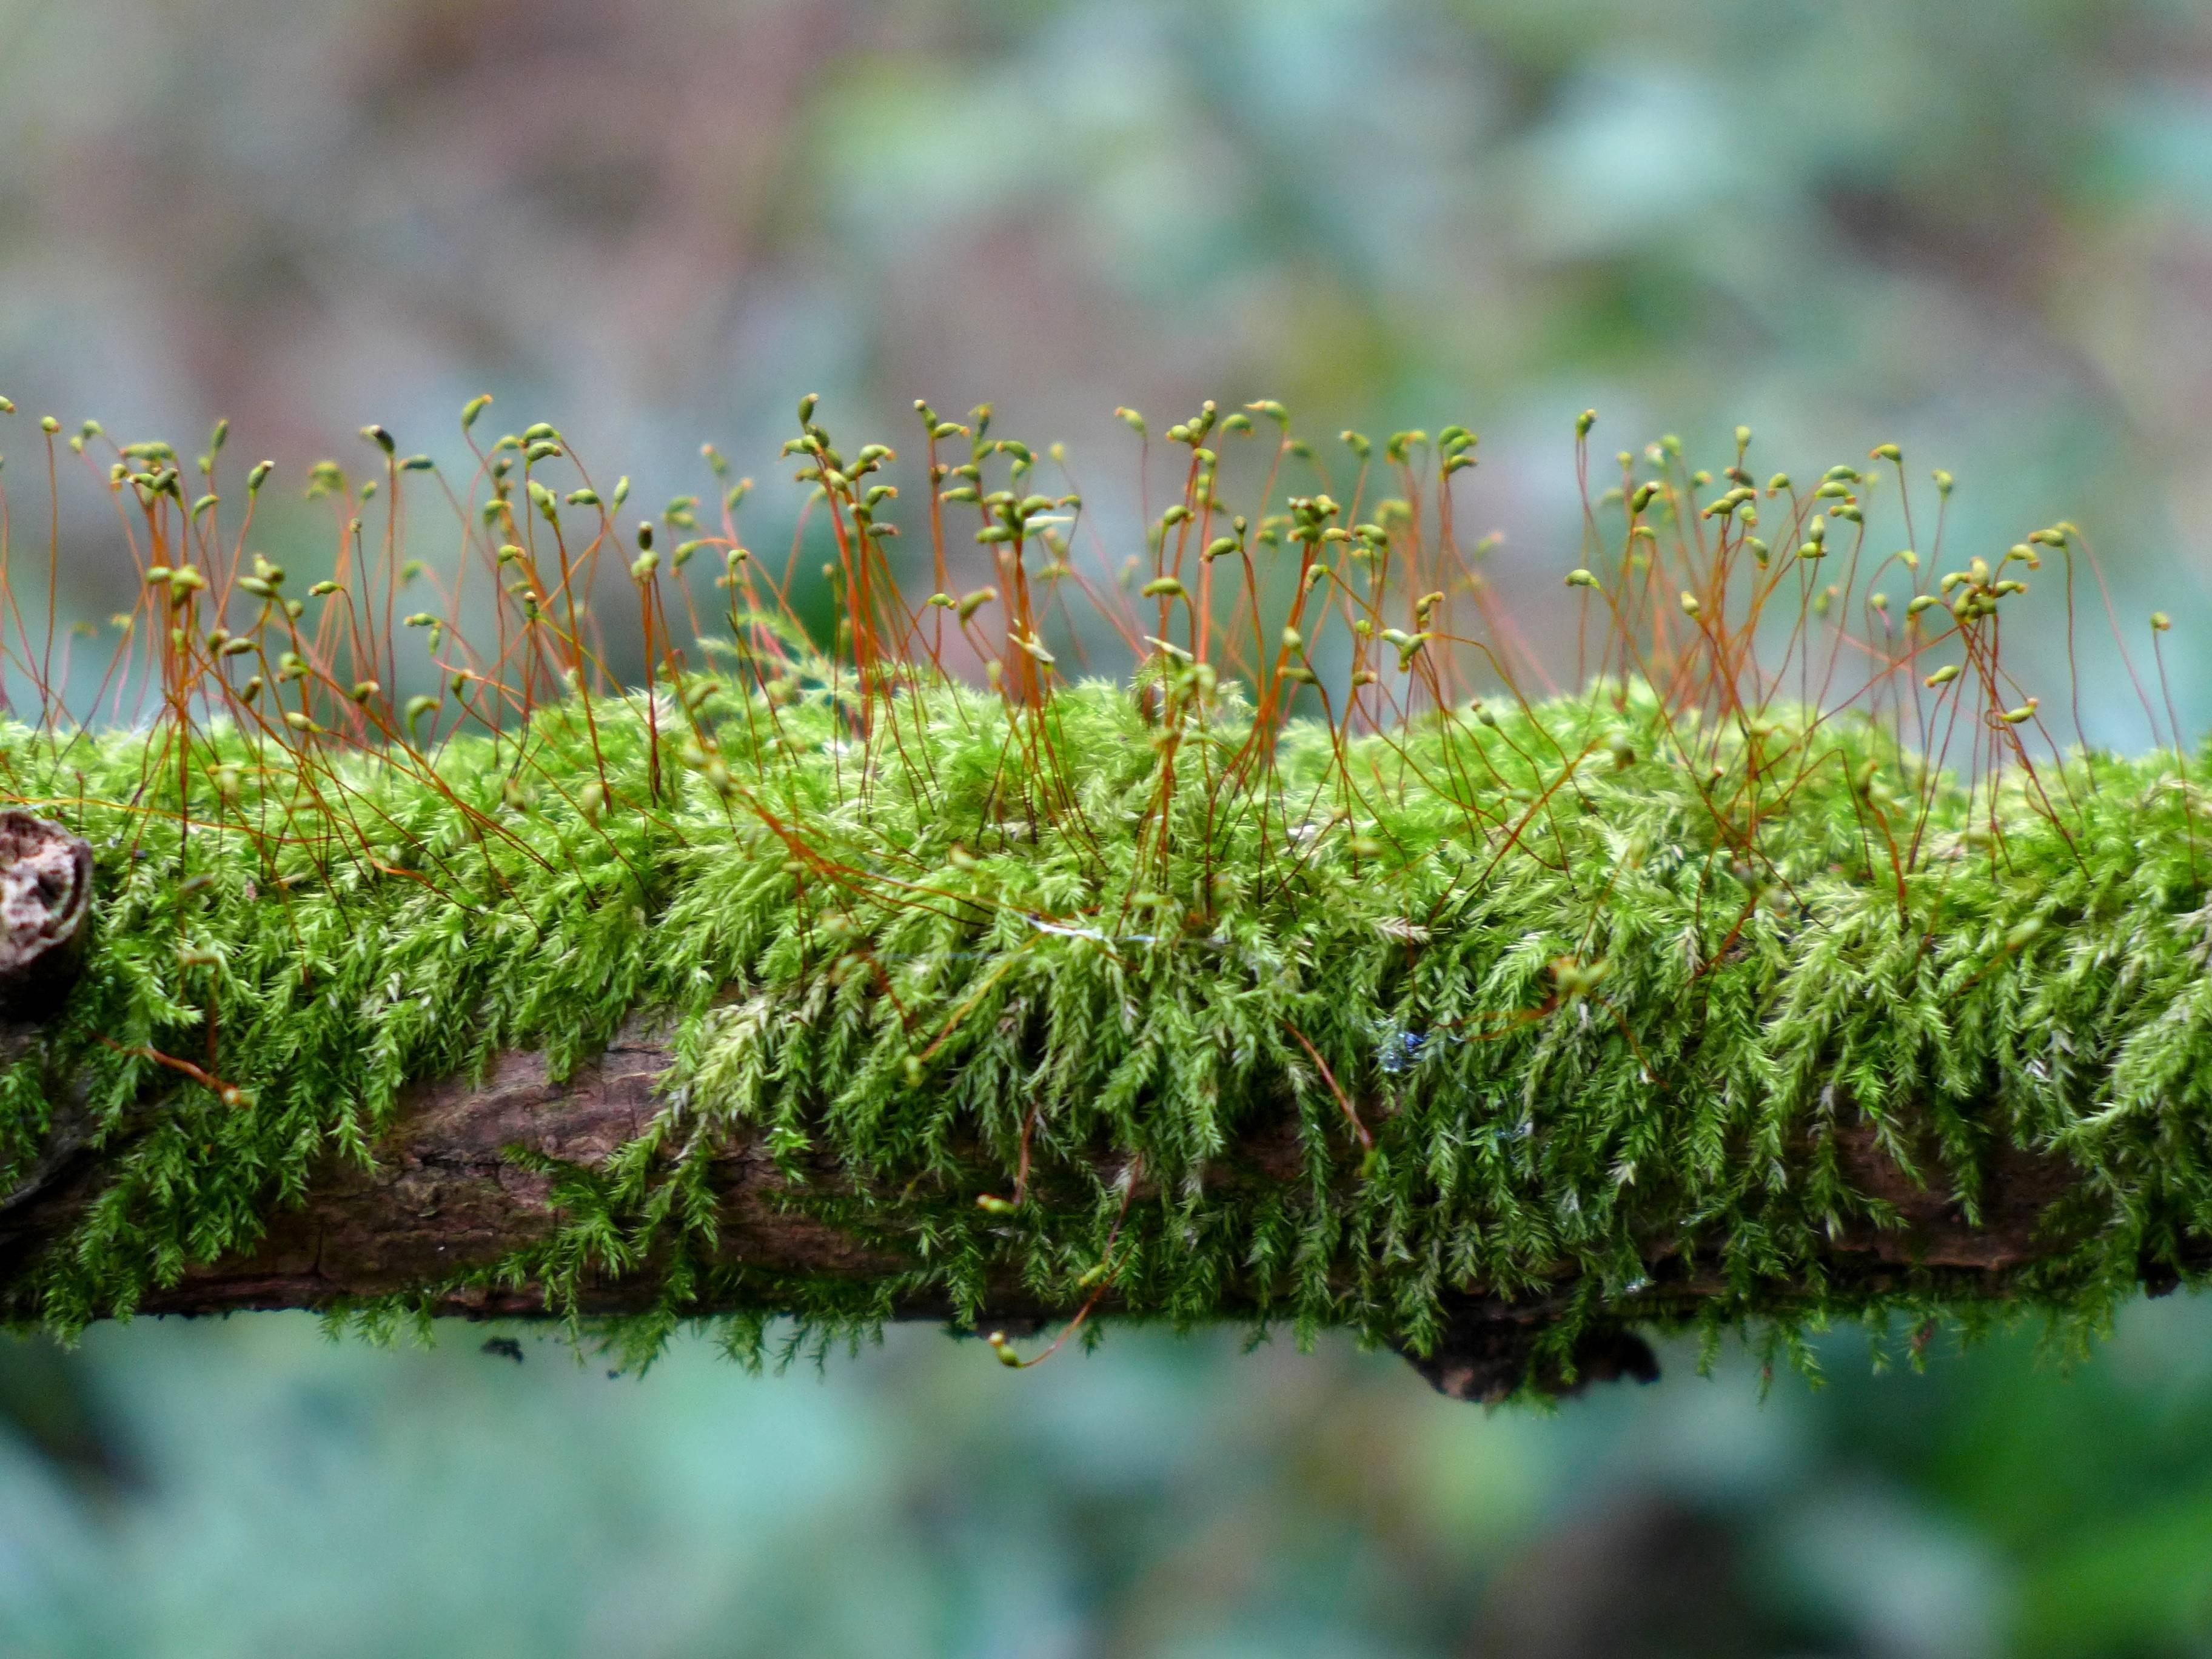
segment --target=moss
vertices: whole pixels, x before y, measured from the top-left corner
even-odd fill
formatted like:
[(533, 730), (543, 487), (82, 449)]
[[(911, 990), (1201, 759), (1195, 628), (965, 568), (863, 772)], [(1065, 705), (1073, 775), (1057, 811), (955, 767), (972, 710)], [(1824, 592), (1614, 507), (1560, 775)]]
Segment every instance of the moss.
[[(1783, 1332), (1835, 1315), (1961, 1310), (1941, 1275), (1909, 1273), (1875, 1289), (1829, 1279), (1822, 1250), (1836, 1227), (1895, 1218), (1846, 1177), (1826, 1129), (1862, 1117), (1969, 1203), (2000, 1144), (2060, 1155), (2082, 1171), (2062, 1246), (2008, 1287), (2014, 1302), (2095, 1317), (2154, 1262), (2212, 1237), (2212, 994), (2187, 785), (2171, 763), (2079, 759), (1978, 792), (1923, 771), (1872, 722), (1771, 714), (1764, 730), (1672, 715), (1639, 684), (1528, 708), (1451, 714), (1342, 745), (1324, 725), (1291, 722), (1263, 765), (1234, 687), (1141, 698), (1103, 683), (1063, 690), (1037, 711), (919, 675), (864, 733), (830, 684), (689, 683), (704, 739), (675, 763), (676, 702), (604, 697), (541, 709), (526, 732), (365, 753), (220, 726), (194, 735), (3, 733), (10, 793), (81, 830), (98, 854), (99, 936), (67, 1015), (0, 1082), (0, 1188), (35, 1155), (53, 1107), (44, 1079), (79, 1077), (115, 1139), (109, 1186), (69, 1237), (9, 1287), (13, 1314), (63, 1330), (131, 1308), (190, 1263), (247, 1248), (331, 1153), (368, 1160), (404, 1085), (533, 1045), (572, 1067), (641, 1008), (675, 1017), (680, 1056), (659, 1121), (603, 1170), (561, 1172), (561, 1231), (493, 1274), (542, 1282), (558, 1312), (584, 1271), (655, 1273), (659, 1308), (616, 1334), (647, 1352), (672, 1322), (717, 1304), (744, 1353), (777, 1311), (842, 1328), (925, 1290), (971, 1309), (1006, 1267), (1069, 1304), (1105, 1279), (1127, 1311), (1192, 1322), (1237, 1311), (1425, 1344), (1455, 1285), (1518, 1293), (1577, 1287), (1577, 1316), (1692, 1316), (1645, 1265), (1662, 1237), (1727, 1281), (1695, 1317)], [(847, 1175), (797, 1200), (913, 1253), (907, 1278), (862, 1285), (769, 1284), (714, 1258), (704, 1160), (719, 1128), (752, 1125), (793, 1170), (826, 1157)], [(1297, 1124), (1297, 1179), (1224, 1184), (1203, 1180), (1248, 1127), (1286, 1115)], [(1915, 858), (1891, 857), (1920, 817)]]

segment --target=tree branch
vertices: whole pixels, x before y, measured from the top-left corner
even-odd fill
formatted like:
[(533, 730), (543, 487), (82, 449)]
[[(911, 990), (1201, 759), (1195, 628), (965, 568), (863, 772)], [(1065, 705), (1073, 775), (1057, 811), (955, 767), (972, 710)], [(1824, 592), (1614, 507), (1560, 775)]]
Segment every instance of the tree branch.
[[(144, 1296), (143, 1312), (186, 1315), (331, 1307), (380, 1298), (428, 1297), (426, 1312), (476, 1319), (544, 1319), (553, 1311), (543, 1285), (456, 1285), (469, 1273), (545, 1243), (560, 1219), (547, 1161), (592, 1171), (643, 1133), (660, 1106), (657, 1090), (674, 1060), (665, 1026), (636, 1019), (597, 1058), (556, 1082), (540, 1053), (507, 1052), (481, 1079), (447, 1078), (412, 1087), (368, 1166), (332, 1157), (301, 1204), (276, 1214), (258, 1249), (188, 1267), (176, 1281)], [(1978, 1221), (1936, 1179), (1912, 1179), (1881, 1147), (1873, 1127), (1862, 1121), (1837, 1130), (1835, 1148), (1851, 1182), (1893, 1207), (1899, 1226), (1855, 1224), (1838, 1230), (1823, 1267), (1834, 1281), (1874, 1295), (1917, 1281), (1960, 1300), (2002, 1299), (2024, 1270), (2067, 1242), (2044, 1224), (2077, 1181), (2064, 1160), (2000, 1147), (1984, 1172)], [(710, 1160), (722, 1264), (769, 1277), (834, 1280), (860, 1288), (912, 1272), (918, 1259), (808, 1215), (755, 1130), (729, 1129)], [(1572, 1303), (1577, 1284), (1564, 1279), (1547, 1294), (1505, 1297), (1467, 1285), (1453, 1297), (1451, 1320), (1429, 1354), (1407, 1356), (1438, 1389), (1456, 1398), (1497, 1401), (1528, 1377), (1536, 1339)], [(1640, 1312), (1675, 1320), (1733, 1287), (1723, 1269), (1687, 1261), (1665, 1233), (1650, 1239), (1648, 1291), (1615, 1304), (1610, 1318), (1577, 1343), (1572, 1382), (1555, 1370), (1532, 1380), (1555, 1393), (1595, 1380), (1656, 1376), (1650, 1351), (1625, 1328)], [(102, 1158), (82, 1118), (57, 1124), (46, 1157), (0, 1205), (0, 1281), (68, 1235), (102, 1185)], [(1041, 1292), (1010, 1265), (991, 1282), (980, 1325), (1028, 1331), (1078, 1313), (1087, 1296)], [(1294, 1122), (1286, 1120), (1240, 1139), (1217, 1173), (1224, 1186), (1296, 1182), (1300, 1168)], [(572, 1310), (586, 1316), (634, 1315), (653, 1306), (664, 1286), (652, 1271), (585, 1278)], [(933, 1293), (898, 1298), (889, 1310), (897, 1318), (956, 1319), (951, 1300)], [(1218, 1312), (1229, 1320), (1261, 1311), (1249, 1289), (1225, 1296)], [(2154, 1293), (2174, 1284), (2171, 1268), (2146, 1273)], [(1768, 1287), (1778, 1304), (1806, 1288), (1783, 1282)], [(1115, 1312), (1120, 1300), (1109, 1287), (1097, 1311)], [(728, 1311), (708, 1301), (690, 1312)]]
[[(1955, 832), (1893, 895), (1852, 835), (1851, 755), (1808, 774), (1769, 844), (1790, 850), (1786, 884), (1690, 833), (1711, 817), (1698, 775), (1650, 762), (1579, 779), (1579, 805), (1548, 826), (1559, 868), (1511, 842), (1485, 855), (1442, 822), (1302, 854), (1298, 887), (1158, 882), (1145, 840), (1048, 848), (972, 800), (986, 855), (938, 815), (891, 849), (806, 846), (767, 807), (741, 817), (707, 778), (680, 820), (509, 800), (490, 740), (456, 743), (444, 763), (471, 793), (372, 770), (352, 786), (380, 815), (258, 842), (227, 826), (143, 846), (127, 750), (72, 804), (97, 842), (101, 938), (64, 1005), (0, 1036), (0, 1315), (66, 1329), (120, 1311), (402, 1309), (473, 1317), (632, 1319), (647, 1345), (678, 1320), (783, 1313), (834, 1325), (919, 1317), (1017, 1330), (1079, 1315), (1346, 1326), (1402, 1350), (1448, 1394), (1650, 1375), (1637, 1328), (1900, 1315), (1914, 1322), (2023, 1305), (2094, 1316), (2208, 1265), (2212, 1178), (2199, 1160), (2212, 1010), (2199, 994), (2212, 920), (2195, 884), (2187, 793), (2156, 763), (2111, 763), (2063, 823), (2010, 810), (2002, 858)], [(597, 756), (617, 756), (635, 800), (651, 800), (648, 718), (604, 707), (545, 776), (596, 791)], [(1137, 719), (1115, 693), (1066, 693), (1077, 770), (1103, 775)], [(1216, 874), (1280, 868), (1281, 848), (1253, 816), (1209, 827), (1192, 805), (1176, 846), (1212, 848)], [(941, 779), (988, 779), (1007, 763), (989, 727), (945, 723)], [(793, 752), (841, 764), (829, 716)]]

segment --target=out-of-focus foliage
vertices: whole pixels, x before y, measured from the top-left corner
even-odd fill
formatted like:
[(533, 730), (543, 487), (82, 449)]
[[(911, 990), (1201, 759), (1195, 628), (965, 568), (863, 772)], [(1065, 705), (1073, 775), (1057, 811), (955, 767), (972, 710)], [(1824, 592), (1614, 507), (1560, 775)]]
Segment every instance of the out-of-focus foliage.
[(1483, 1413), (1430, 1395), (1399, 1361), (1332, 1340), (1315, 1353), (1125, 1331), (1032, 1372), (1006, 1372), (981, 1346), (910, 1328), (826, 1372), (749, 1381), (702, 1344), (684, 1345), (640, 1382), (526, 1337), (519, 1365), (458, 1332), (428, 1354), (321, 1343), (305, 1317), (96, 1328), (62, 1376), (132, 1444), (137, 1484), (105, 1498), (18, 1445), (0, 1446), (0, 1651), (64, 1659), (118, 1654), (670, 1656), (1509, 1655), (2179, 1656), (2200, 1652), (2212, 1600), (2202, 1542), (2212, 1504), (2212, 1325), (2204, 1305), (2181, 1298), (2136, 1307), (2092, 1361), (2063, 1376), (2022, 1339), (1876, 1377), (1856, 1338), (1832, 1342), (1826, 1390), (1783, 1376), (1763, 1406), (1747, 1364), (1699, 1381), (1683, 1350), (1657, 1387), (1595, 1394), (1552, 1415)]
[[(2197, 414), (2212, 398), (2212, 21), (2189, 0), (1462, 1), (1255, 0), (1186, 7), (1119, 0), (938, 0), (879, 8), (843, 0), (362, 0), (307, 8), (257, 0), (0, 0), (0, 386), (28, 409), (187, 435), (222, 411), (244, 432), (290, 434), (290, 463), (348, 448), (371, 417), (415, 445), (439, 438), (462, 398), (488, 386), (519, 421), (556, 410), (581, 452), (637, 473), (641, 494), (696, 486), (681, 465), (704, 437), (758, 471), (796, 394), (816, 388), (853, 427), (890, 431), (915, 395), (950, 410), (994, 398), (1027, 430), (1067, 437), (1101, 497), (1131, 466), (1112, 409), (1276, 395), (1320, 422), (1385, 430), (1476, 409), (1508, 591), (1547, 597), (1574, 521), (1567, 422), (1594, 403), (1614, 444), (1678, 428), (1701, 447), (1743, 419), (1776, 465), (1891, 440), (1962, 477), (1958, 529), (2002, 548), (2031, 526), (2070, 517), (2116, 551), (2120, 609), (2212, 624), (2198, 575), (2212, 533), (2191, 492), (2209, 448)], [(89, 524), (78, 576), (121, 581), (122, 562)], [(2177, 689), (2190, 725), (2212, 716), (2212, 685), (2191, 665)], [(2142, 740), (2116, 704), (2111, 740)]]
[[(1620, 443), (1673, 427), (1699, 446), (1744, 419), (1777, 465), (1890, 439), (1960, 475), (1958, 546), (2070, 517), (2106, 551), (2122, 616), (2171, 611), (2178, 640), (2205, 637), (2212, 309), (2212, 23), (2191, 0), (1541, 0), (1373, 4), (633, 0), (0, 0), (0, 386), (28, 410), (190, 435), (227, 412), (297, 469), (374, 417), (426, 444), (483, 387), (520, 422), (546, 410), (656, 500), (704, 436), (759, 471), (794, 395), (815, 388), (885, 428), (916, 394), (951, 409), (986, 396), (1072, 444), (1102, 503), (1127, 469), (1110, 407), (1273, 394), (1315, 419), (1381, 429), (1480, 410), (1500, 584), (1533, 612), (1574, 542), (1567, 422), (1594, 403)], [(1490, 1417), (1431, 1398), (1396, 1363), (1124, 1337), (1027, 1376), (916, 1331), (813, 1383), (750, 1380), (693, 1352), (634, 1384), (535, 1349), (520, 1370), (459, 1339), (428, 1357), (321, 1348), (301, 1320), (102, 1329), (62, 1365), (7, 1349), (0, 1406), (27, 1431), (0, 1454), (0, 1647), (11, 1653), (1519, 1654), (2192, 1655), (2212, 1645), (2212, 1318), (2181, 1298), (2131, 1312), (2118, 1341), (2069, 1380), (2033, 1365), (2025, 1341), (1879, 1378), (1841, 1341), (1825, 1394), (1786, 1381), (1763, 1410), (1742, 1373), (1577, 1403), (1556, 1418)], [(127, 568), (108, 522), (71, 523), (65, 577), (85, 614), (114, 610)], [(2090, 663), (2084, 691), (2112, 742), (2140, 744), (2124, 684)], [(2173, 660), (2184, 726), (2212, 719), (2202, 651)], [(310, 532), (271, 516), (271, 554)]]

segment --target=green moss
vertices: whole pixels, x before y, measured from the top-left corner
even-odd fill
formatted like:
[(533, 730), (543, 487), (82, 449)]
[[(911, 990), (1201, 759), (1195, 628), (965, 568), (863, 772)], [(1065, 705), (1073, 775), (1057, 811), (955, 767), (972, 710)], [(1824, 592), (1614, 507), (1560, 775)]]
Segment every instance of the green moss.
[[(1978, 794), (1919, 773), (1872, 723), (1782, 716), (1771, 732), (1690, 728), (1639, 686), (1491, 717), (1432, 719), (1335, 750), (1327, 726), (1293, 722), (1266, 770), (1231, 783), (1250, 725), (1232, 690), (1152, 706), (1104, 684), (1065, 690), (1031, 718), (984, 694), (934, 682), (882, 704), (865, 739), (827, 688), (767, 697), (703, 679), (690, 689), (720, 748), (675, 759), (672, 705), (603, 697), (541, 711), (525, 738), (458, 737), (434, 756), (307, 748), (223, 727), (193, 738), (4, 732), (9, 793), (79, 828), (97, 849), (100, 932), (84, 981), (41, 1048), (0, 1079), (0, 1189), (36, 1155), (52, 1109), (43, 1079), (80, 1076), (116, 1137), (110, 1185), (71, 1237), (7, 1289), (12, 1314), (67, 1331), (255, 1238), (331, 1152), (368, 1159), (404, 1084), (531, 1045), (573, 1066), (637, 1009), (665, 1009), (681, 1034), (662, 1116), (605, 1170), (562, 1171), (561, 1232), (495, 1275), (542, 1282), (558, 1312), (585, 1270), (657, 1274), (660, 1310), (619, 1334), (647, 1351), (671, 1322), (719, 1305), (742, 1352), (775, 1312), (848, 1327), (924, 1290), (972, 1308), (1006, 1267), (1070, 1304), (1105, 1276), (1128, 1311), (1192, 1321), (1237, 1312), (1425, 1342), (1452, 1286), (1580, 1291), (1580, 1313), (1690, 1317), (1645, 1267), (1653, 1239), (1669, 1238), (1729, 1284), (1696, 1316), (1784, 1331), (1834, 1314), (1959, 1310), (1938, 1273), (1867, 1289), (1823, 1273), (1831, 1229), (1887, 1214), (1838, 1167), (1825, 1127), (1863, 1115), (1967, 1200), (2000, 1142), (2056, 1152), (2084, 1172), (2062, 1247), (2012, 1287), (2019, 1304), (2097, 1316), (2141, 1271), (2211, 1237), (2212, 938), (2185, 812), (2197, 797), (2169, 762), (2076, 761)], [(778, 1283), (714, 1260), (704, 1158), (719, 1129), (744, 1122), (791, 1165), (825, 1155), (846, 1174), (797, 1200), (896, 1243), (915, 1264), (903, 1279), (858, 1285)], [(1297, 1125), (1299, 1179), (1227, 1183), (1206, 1179), (1249, 1126), (1287, 1116)], [(994, 1214), (975, 1200), (1012, 1193), (1025, 1132), (1036, 1168), (1027, 1203)], [(1915, 866), (1901, 875), (1887, 847), (1924, 811)], [(201, 1061), (237, 1103), (148, 1055)]]

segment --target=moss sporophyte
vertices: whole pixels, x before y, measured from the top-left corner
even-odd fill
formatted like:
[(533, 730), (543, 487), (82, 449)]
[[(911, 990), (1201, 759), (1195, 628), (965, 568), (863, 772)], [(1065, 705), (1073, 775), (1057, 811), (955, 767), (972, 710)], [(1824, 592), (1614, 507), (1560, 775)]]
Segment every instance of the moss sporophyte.
[[(266, 463), (226, 492), (220, 427), (200, 458), (46, 423), (46, 459), (88, 467), (119, 507), (144, 585), (102, 678), (82, 673), (50, 610), (60, 532), (9, 548), (5, 799), (88, 840), (95, 863), (94, 943), (64, 1007), (14, 1036), (0, 1084), (0, 1194), (35, 1189), (64, 1117), (98, 1167), (58, 1226), (0, 1239), (8, 1314), (61, 1331), (153, 1304), (204, 1265), (251, 1252), (337, 1167), (377, 1168), (417, 1086), (535, 1049), (557, 1080), (644, 1018), (670, 1054), (634, 1130), (588, 1159), (512, 1152), (541, 1190), (547, 1225), (337, 1311), (372, 1325), (493, 1285), (584, 1321), (592, 1285), (641, 1285), (611, 1334), (642, 1354), (681, 1321), (711, 1316), (748, 1356), (777, 1314), (834, 1334), (921, 1306), (972, 1321), (1012, 1291), (1048, 1310), (1346, 1328), (1425, 1352), (1466, 1299), (1536, 1307), (1559, 1354), (1595, 1325), (1747, 1327), (1777, 1346), (1836, 1315), (1974, 1321), (2044, 1309), (2091, 1326), (2142, 1283), (2197, 1273), (2212, 1237), (2212, 926), (2199, 848), (2203, 758), (2093, 756), (2007, 672), (2001, 629), (2033, 585), (2073, 609), (2081, 534), (2066, 525), (1946, 568), (1942, 501), (1917, 501), (1895, 448), (1802, 482), (1703, 471), (1665, 439), (1591, 498), (1572, 574), (1583, 659), (1552, 695), (1454, 523), (1476, 441), (1462, 427), (1310, 447), (1273, 403), (1168, 428), (1176, 491), (1126, 561), (1082, 538), (1083, 502), (1056, 455), (921, 409), (927, 558), (892, 559), (888, 446), (839, 451), (806, 401), (788, 453), (809, 491), (787, 559), (753, 556), (738, 530), (748, 487), (708, 450), (713, 489), (634, 528), (550, 425), (479, 444), (462, 483), (372, 427), (368, 478), (323, 463), (308, 491), (334, 510), (336, 562), (311, 585), (253, 550)], [(851, 1272), (765, 1271), (731, 1235), (720, 1187), (736, 1145), (774, 1167), (785, 1212), (854, 1242)], [(404, 558), (402, 527), (426, 483), (459, 503), (459, 562), (441, 574)], [(835, 615), (810, 629), (792, 574), (819, 546)], [(1074, 666), (1114, 635), (1134, 672), (1093, 678)], [(899, 574), (927, 568), (935, 591), (910, 604)]]

